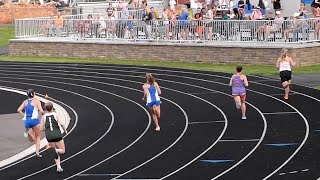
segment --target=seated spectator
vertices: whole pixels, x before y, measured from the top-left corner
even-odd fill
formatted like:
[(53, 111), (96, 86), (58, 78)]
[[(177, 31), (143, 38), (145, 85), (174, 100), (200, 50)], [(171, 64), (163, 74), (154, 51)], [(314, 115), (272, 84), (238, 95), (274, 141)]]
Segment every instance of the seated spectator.
[[(187, 40), (188, 39), (189, 29), (189, 25), (187, 21), (189, 17), (189, 13), (187, 8), (186, 8), (182, 9), (182, 11), (181, 16), (180, 14), (178, 21), (179, 19), (179, 28), (181, 37), (183, 40)], [(198, 8), (199, 14), (200, 12), (201, 8)]]
[(143, 21), (145, 22), (145, 30), (146, 38), (149, 39), (150, 39), (152, 34), (151, 35), (152, 29), (152, 23), (154, 19), (154, 17), (150, 9), (148, 9), (148, 8), (144, 10), (146, 11), (143, 17)]
[(258, 40), (266, 40), (271, 37), (269, 36), (263, 37), (264, 34), (266, 34), (266, 32), (269, 32), (270, 34), (272, 23), (271, 21), (275, 19), (275, 18), (272, 17), (273, 12), (269, 11), (271, 12), (268, 12), (265, 18), (264, 17), (265, 23), (257, 29)]
[(238, 18), (239, 20), (243, 20), (245, 15), (245, 5), (244, 0), (239, 0), (238, 5), (238, 16), (239, 14)]
[(299, 18), (304, 18), (299, 16), (299, 13), (295, 13), (294, 15), (290, 17), (291, 22), (287, 29), (284, 32), (284, 41), (289, 41), (289, 34), (292, 33), (292, 40), (293, 42), (297, 41), (298, 32), (299, 33), (304, 33), (306, 29), (305, 25), (304, 25), (303, 21), (299, 21)]
[(165, 29), (165, 39), (169, 39), (169, 32), (170, 30), (169, 27), (170, 29), (169, 25), (170, 21), (169, 20), (171, 15), (170, 14), (170, 10), (169, 8), (165, 8), (162, 14), (163, 25)]
[(206, 39), (208, 40), (212, 40), (213, 38), (213, 14), (212, 7), (210, 4), (208, 7), (208, 10), (206, 14), (202, 16), (204, 17), (203, 18), (205, 23), (205, 32), (206, 30), (205, 34), (207, 35)]
[(289, 40), (289, 33), (294, 31), (295, 28), (297, 28), (297, 23), (296, 18), (295, 16), (291, 16), (290, 18), (290, 22), (288, 26), (288, 29), (284, 30), (284, 40), (285, 42)]
[(276, 15), (272, 24), (271, 25), (267, 25), (266, 27), (265, 34), (269, 39), (270, 37), (271, 31), (273, 32), (277, 32), (281, 30), (282, 28), (282, 24), (283, 26), (284, 19), (281, 15), (281, 12), (280, 11), (276, 11)]
[(316, 17), (318, 16), (316, 15), (320, 12), (319, 11), (318, 9), (320, 8), (320, 0), (313, 0), (311, 5), (312, 11), (313, 16)]
[(251, 21), (252, 20), (256, 20), (264, 18), (263, 17), (263, 16), (260, 10), (260, 7), (259, 6), (255, 8), (257, 9), (254, 11), (253, 12), (250, 16)]
[(109, 17), (115, 17), (115, 10), (112, 5), (112, 3), (109, 3), (109, 5), (106, 10), (108, 18)]
[(299, 14), (300, 18), (307, 18), (307, 10), (305, 8), (305, 4), (304, 3), (300, 3), (300, 6), (297, 12)]
[(46, 36), (54, 36), (54, 30), (53, 32), (54, 22), (54, 18), (52, 15), (50, 18), (45, 20), (44, 25), (42, 25), (40, 29), (39, 34)]
[(113, 38), (113, 39), (117, 37), (116, 32), (117, 28), (117, 24), (114, 16), (108, 16), (106, 20), (106, 38)]
[(98, 39), (100, 37), (102, 37), (102, 32), (106, 30), (106, 23), (104, 17), (103, 18), (102, 14), (98, 14), (97, 17), (96, 25), (97, 27), (97, 35)]
[(89, 35), (89, 38), (92, 34), (92, 30), (93, 18), (91, 14), (90, 13), (87, 17), (87, 20), (84, 21), (84, 31), (85, 35)]
[(150, 10), (153, 15), (155, 19), (160, 19), (159, 12), (153, 7), (151, 7)]
[(134, 39), (135, 41), (136, 37), (136, 25), (132, 19), (134, 18), (130, 15), (128, 18), (129, 18), (128, 25), (127, 24), (127, 29), (129, 32), (129, 37), (130, 39)]
[(202, 19), (203, 21), (203, 16), (201, 12), (201, 9), (199, 8), (198, 7), (197, 12), (194, 16), (193, 20), (197, 22), (196, 29), (197, 34), (199, 35), (199, 39), (201, 40), (202, 39), (203, 29), (203, 24)]
[(318, 19), (315, 20), (315, 33), (314, 31), (315, 37), (318, 41), (320, 37), (320, 19), (319, 21), (320, 13), (320, 8), (315, 9), (317, 10), (316, 16), (314, 16)]
[[(53, 30), (55, 30), (55, 34), (58, 36), (60, 36), (61, 33), (64, 25), (64, 21), (63, 17), (62, 17), (60, 12), (58, 12), (57, 15), (56, 19), (54, 21), (54, 25), (53, 29), (54, 28)], [(54, 34), (53, 32), (52, 34)]]

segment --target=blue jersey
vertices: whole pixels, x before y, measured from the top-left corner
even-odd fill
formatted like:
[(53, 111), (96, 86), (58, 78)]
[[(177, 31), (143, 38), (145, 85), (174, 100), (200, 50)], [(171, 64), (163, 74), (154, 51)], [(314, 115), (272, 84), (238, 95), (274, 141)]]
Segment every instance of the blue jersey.
[(38, 108), (32, 105), (31, 103), (33, 99), (27, 99), (27, 105), (25, 107), (25, 113), (23, 119), (24, 120), (29, 120), (38, 119), (39, 117), (38, 112)]
[(160, 98), (158, 94), (157, 90), (155, 86), (150, 84), (150, 85), (148, 89), (147, 99), (147, 103), (158, 101), (160, 101)]

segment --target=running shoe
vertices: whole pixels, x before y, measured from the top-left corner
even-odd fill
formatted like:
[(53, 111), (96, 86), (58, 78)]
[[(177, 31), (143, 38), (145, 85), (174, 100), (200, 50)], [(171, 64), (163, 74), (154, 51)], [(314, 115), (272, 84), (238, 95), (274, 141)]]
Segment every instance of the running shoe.
[(157, 126), (155, 130), (158, 131), (160, 131), (160, 126)]
[(242, 120), (246, 120), (247, 119), (246, 116), (242, 116)]
[(36, 154), (36, 158), (42, 158), (42, 155), (38, 154)]
[(26, 131), (25, 130), (23, 134), (26, 139), (28, 136), (28, 132)]
[(59, 168), (57, 168), (56, 172), (60, 173), (64, 171), (63, 170), (60, 166)]
[(239, 109), (241, 108), (241, 103), (240, 102), (236, 102), (236, 108)]

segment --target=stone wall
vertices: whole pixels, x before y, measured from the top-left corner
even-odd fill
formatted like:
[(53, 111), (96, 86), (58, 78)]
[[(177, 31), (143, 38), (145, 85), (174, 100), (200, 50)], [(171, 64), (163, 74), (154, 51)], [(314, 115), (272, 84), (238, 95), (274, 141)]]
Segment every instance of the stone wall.
[[(214, 63), (248, 64), (274, 64), (277, 58), (279, 57), (281, 50), (285, 45), (260, 46), (252, 44), (243, 45), (239, 44), (227, 45), (220, 44), (220, 45), (191, 44), (179, 44), (139, 43), (122, 43), (92, 42), (76, 41), (72, 42), (68, 41), (62, 42), (52, 42), (25, 40), (10, 40), (9, 54), (13, 56), (35, 56), (58, 57), (100, 58), (113, 59), (138, 60), (148, 60), (171, 61), (197, 62)], [(320, 46), (310, 45), (303, 45), (292, 47), (289, 43), (289, 54), (296, 61), (302, 65), (309, 65), (320, 64)]]

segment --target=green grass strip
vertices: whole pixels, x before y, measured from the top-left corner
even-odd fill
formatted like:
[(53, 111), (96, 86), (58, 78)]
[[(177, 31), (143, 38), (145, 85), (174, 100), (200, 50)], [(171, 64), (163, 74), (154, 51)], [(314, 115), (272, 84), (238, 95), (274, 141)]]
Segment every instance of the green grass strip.
[[(26, 62), (39, 62), (62, 63), (71, 63), (106, 64), (115, 64), (124, 65), (147, 66), (152, 66), (163, 67), (178, 68), (187, 69), (208, 71), (223, 72), (231, 73), (235, 72), (236, 64), (229, 65), (219, 64), (198, 63), (194, 63), (175, 61), (159, 61), (125, 60), (103, 59), (86, 59), (76, 58), (54, 57), (24, 57), (4, 56), (0, 56), (0, 61)], [(243, 65), (244, 69), (244, 73), (248, 74), (261, 75), (274, 75), (279, 74), (275, 66), (265, 65)], [(294, 74), (307, 73), (320, 73), (320, 64), (315, 66), (295, 67), (293, 71)]]
[(0, 47), (3, 47), (8, 46), (9, 43), (9, 39), (13, 39), (15, 35), (13, 34), (15, 34), (15, 30), (14, 27), (6, 26), (0, 26)]

